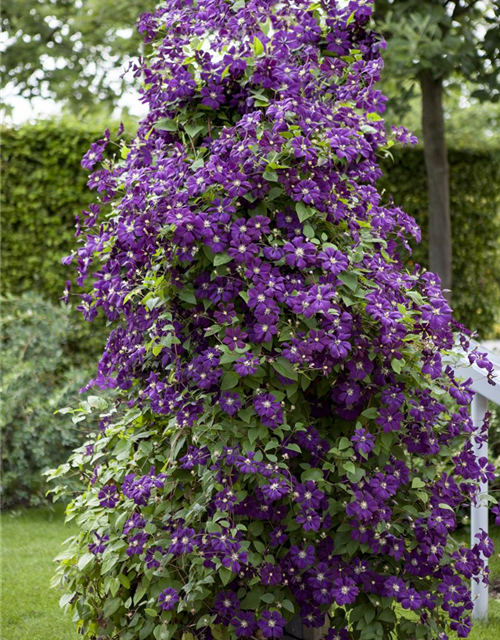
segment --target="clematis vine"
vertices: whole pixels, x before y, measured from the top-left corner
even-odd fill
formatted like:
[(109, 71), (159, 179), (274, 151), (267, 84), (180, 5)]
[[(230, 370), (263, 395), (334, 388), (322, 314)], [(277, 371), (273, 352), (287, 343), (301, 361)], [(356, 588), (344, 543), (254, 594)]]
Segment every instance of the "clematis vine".
[(147, 53), (136, 65), (148, 114), (128, 142), (120, 130), (120, 153), (112, 154), (110, 133), (94, 144), (83, 160), (97, 202), (82, 214), (78, 248), (64, 261), (77, 267), (81, 311), (90, 322), (100, 313), (109, 320), (109, 337), (90, 387), (115, 390), (112, 401), (97, 398), (78, 412), (103, 411), (100, 433), (53, 476), (67, 479), (74, 471), (86, 482), (67, 510), (81, 525), (57, 571), (84, 636), (133, 640), (280, 638), (294, 616), (307, 627), (324, 628), (327, 640), (445, 638), (451, 628), (464, 638), (471, 627), (470, 579), (478, 579), (492, 544), (484, 533), (471, 548), (456, 541), (457, 510), (476, 499), (478, 482), (495, 475), (487, 460), (474, 460), (475, 431), (467, 410), (473, 396), (470, 381), (455, 378), (451, 353), (457, 341), (490, 378), (490, 362), (470, 346), (466, 332), (455, 323), (436, 275), (403, 267), (408, 237), (421, 238), (414, 221), (377, 188), (379, 158), (396, 142), (415, 142), (403, 127), (387, 134), (382, 115), (386, 100), (377, 87), (385, 44), (369, 25), (372, 1), (166, 0), (138, 20)]

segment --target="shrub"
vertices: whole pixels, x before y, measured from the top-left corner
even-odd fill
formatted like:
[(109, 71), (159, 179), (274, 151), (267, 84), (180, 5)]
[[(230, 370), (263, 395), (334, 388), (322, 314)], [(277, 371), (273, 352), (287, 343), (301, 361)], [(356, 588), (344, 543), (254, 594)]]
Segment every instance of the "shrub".
[[(483, 533), (471, 549), (454, 541), (455, 511), (476, 495), (478, 478), (492, 476), (491, 464), (474, 462), (468, 405), (472, 396), (468, 383), (456, 380), (450, 365), (455, 339), (450, 311), (434, 274), (406, 271), (401, 263), (408, 237), (420, 234), (412, 218), (377, 194), (378, 159), (390, 146), (380, 114), (385, 100), (376, 87), (381, 66), (379, 38), (366, 27), (371, 10), (368, 2), (285, 3), (268, 0), (199, 3), (171, 0), (140, 20), (140, 29), (156, 50), (144, 66), (144, 98), (151, 110), (130, 145), (123, 147), (123, 160), (96, 166), (110, 141), (107, 135), (92, 145), (82, 164), (93, 172), (88, 183), (100, 193), (99, 214), (86, 219), (85, 243), (75, 255), (80, 281), (92, 276), (93, 292), (82, 296), (82, 312), (91, 321), (101, 310), (113, 326), (95, 383), (119, 389), (91, 449), (79, 450), (69, 466), (89, 481), (67, 510), (82, 529), (60, 560), (59, 581), (67, 591), (61, 602), (72, 608), (85, 637), (132, 639), (278, 637), (295, 614), (308, 627), (328, 626), (327, 639), (445, 638), (449, 626), (464, 637), (470, 629), (470, 579), (482, 570), (481, 552), (491, 554), (491, 540)], [(489, 373), (492, 365), (473, 351), (468, 355)], [(397, 140), (412, 141), (407, 131), (396, 130)]]
[(18, 298), (10, 297), (2, 301), (2, 363), (3, 371), (1, 391), (2, 414), (1, 419), (2, 471), (2, 506), (9, 507), (21, 503), (34, 505), (43, 501), (47, 487), (42, 477), (43, 470), (66, 460), (72, 450), (83, 442), (88, 433), (88, 424), (85, 430), (74, 425), (69, 427), (66, 419), (53, 415), (59, 407), (74, 400), (78, 390), (90, 375), (89, 370), (67, 369), (64, 345), (71, 329), (67, 311), (50, 303), (33, 293), (27, 293)]

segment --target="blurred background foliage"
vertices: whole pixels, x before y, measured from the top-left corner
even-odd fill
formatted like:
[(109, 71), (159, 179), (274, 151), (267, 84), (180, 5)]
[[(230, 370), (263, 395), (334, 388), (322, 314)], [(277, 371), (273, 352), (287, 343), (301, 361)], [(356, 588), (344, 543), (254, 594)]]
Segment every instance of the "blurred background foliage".
[[(500, 281), (500, 149), (453, 149), (449, 149), (453, 255), (453, 293), (452, 304), (456, 319), (470, 329), (478, 332), (480, 338), (492, 338), (499, 335)], [(420, 244), (412, 242), (413, 254), (408, 262), (428, 266), (428, 201), (423, 150), (418, 148), (394, 151), (394, 159), (384, 161), (382, 165), (384, 176), (378, 185), (394, 198), (395, 203), (416, 219), (422, 230), (422, 240)]]
[(69, 310), (46, 300), (38, 293), (28, 292), (18, 296), (9, 296), (2, 299), (1, 338), (3, 374), (0, 390), (2, 409), (0, 421), (1, 431), (2, 483), (1, 490), (2, 506), (7, 507), (19, 504), (34, 505), (44, 501), (46, 486), (41, 474), (44, 469), (64, 463), (72, 449), (82, 442), (88, 433), (88, 425), (80, 427), (71, 423), (66, 416), (54, 415), (58, 409), (76, 400), (79, 390), (91, 376), (91, 364), (74, 366), (72, 355), (68, 350), (68, 340), (72, 330)]
[(63, 104), (72, 112), (82, 114), (94, 113), (109, 114), (130, 86), (134, 84), (134, 73), (126, 73), (132, 60), (144, 51), (143, 38), (136, 32), (135, 25), (140, 14), (155, 9), (156, 0), (16, 0), (4, 3), (1, 20), (2, 30), (8, 36), (0, 65), (0, 86), (13, 94), (29, 98), (40, 96), (53, 99)]

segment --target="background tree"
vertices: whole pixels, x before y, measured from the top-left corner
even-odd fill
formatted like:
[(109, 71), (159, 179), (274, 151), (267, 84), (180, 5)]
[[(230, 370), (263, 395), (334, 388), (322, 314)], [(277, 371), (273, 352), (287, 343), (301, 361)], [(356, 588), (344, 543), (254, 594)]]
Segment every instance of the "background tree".
[(142, 51), (140, 38), (133, 27), (139, 14), (150, 10), (155, 4), (151, 0), (17, 0), (3, 6), (2, 29), (7, 36), (0, 67), (2, 78), (0, 86), (4, 89), (8, 87), (18, 94), (29, 99), (39, 96), (52, 98), (66, 104), (74, 111), (82, 112), (82, 107), (93, 108), (114, 107), (130, 81), (119, 70), (125, 71), (132, 56), (136, 56)]
[(391, 79), (386, 87), (400, 106), (420, 92), (422, 108), (422, 125), (428, 181), (429, 207), (429, 268), (440, 275), (445, 289), (450, 289), (452, 282), (452, 261), (449, 176), (446, 141), (443, 96), (449, 88), (466, 80), (474, 86), (473, 97), (497, 101), (500, 97), (498, 79), (500, 47), (500, 2), (475, 0), (376, 0), (376, 26), (388, 40), (387, 62), (388, 66), (386, 77)]

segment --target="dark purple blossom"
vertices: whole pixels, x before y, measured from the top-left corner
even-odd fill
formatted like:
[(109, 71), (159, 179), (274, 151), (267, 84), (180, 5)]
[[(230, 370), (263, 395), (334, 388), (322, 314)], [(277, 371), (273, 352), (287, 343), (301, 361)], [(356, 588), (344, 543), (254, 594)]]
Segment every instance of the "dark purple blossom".
[(359, 591), (359, 589), (351, 578), (346, 576), (337, 579), (334, 581), (332, 593), (335, 599), (336, 603), (340, 606), (347, 604), (351, 604), (355, 601)]
[(351, 442), (353, 443), (355, 449), (358, 453), (369, 454), (373, 450), (375, 443), (375, 437), (371, 434), (365, 429), (360, 427), (355, 430), (354, 434), (351, 438)]
[(283, 631), (286, 624), (286, 619), (281, 616), (277, 611), (269, 612), (271, 611), (263, 611), (258, 621), (258, 626), (261, 631), (264, 638), (279, 638), (283, 636)]
[(257, 625), (254, 614), (249, 611), (240, 611), (233, 619), (232, 617), (231, 624), (233, 625), (237, 638), (245, 638), (252, 637), (257, 629)]
[(89, 543), (88, 548), (89, 552), (95, 555), (101, 554), (105, 551), (106, 547), (105, 543), (109, 540), (109, 535), (100, 535), (94, 530), (93, 534), (95, 538), (95, 542)]
[(237, 393), (225, 392), (221, 395), (220, 402), (220, 406), (225, 412), (231, 416), (235, 415), (241, 407), (241, 402), (240, 397)]
[(100, 501), (100, 506), (108, 508), (114, 508), (118, 502), (119, 498), (116, 486), (112, 485), (106, 485), (99, 491), (98, 498)]
[(177, 602), (179, 602), (179, 596), (177, 590), (173, 588), (169, 587), (161, 592), (158, 598), (158, 602), (162, 610), (167, 611), (174, 609)]

